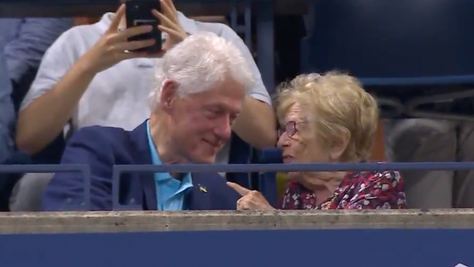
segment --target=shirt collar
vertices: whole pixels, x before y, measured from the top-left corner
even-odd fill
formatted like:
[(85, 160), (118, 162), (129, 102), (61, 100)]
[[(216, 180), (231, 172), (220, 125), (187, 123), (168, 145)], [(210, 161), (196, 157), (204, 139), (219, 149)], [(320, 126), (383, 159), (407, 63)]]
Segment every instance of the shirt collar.
[[(152, 138), (149, 124), (149, 120), (148, 119), (146, 123), (147, 131), (147, 137), (151, 155), (153, 165), (161, 165), (163, 164), (160, 158), (155, 146)], [(192, 185), (192, 180), (191, 175), (190, 173), (186, 173), (183, 178), (182, 181), (182, 185)], [(159, 181), (167, 180), (173, 178), (169, 173), (160, 173), (163, 175), (159, 175), (155, 178)]]

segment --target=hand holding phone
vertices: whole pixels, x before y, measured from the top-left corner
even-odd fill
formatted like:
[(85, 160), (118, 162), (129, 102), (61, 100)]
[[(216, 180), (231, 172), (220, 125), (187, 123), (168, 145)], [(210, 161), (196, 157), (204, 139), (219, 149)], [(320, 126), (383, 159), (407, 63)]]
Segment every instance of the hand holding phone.
[(168, 35), (168, 37), (163, 45), (163, 50), (168, 50), (183, 40), (189, 35), (182, 27), (178, 19), (177, 12), (172, 0), (160, 0), (161, 12), (154, 10), (153, 13), (160, 21), (159, 29), (163, 32), (166, 32)]
[[(129, 29), (143, 25), (148, 25), (153, 27), (152, 31), (148, 33), (130, 37), (128, 41), (139, 41), (147, 39), (153, 39), (156, 43), (152, 46), (143, 48), (135, 51), (136, 52), (145, 52), (150, 57), (160, 57), (168, 50), (178, 43), (185, 39), (188, 35), (179, 22), (176, 9), (172, 1), (173, 0), (131, 0), (126, 2), (127, 13), (126, 11), (127, 30)], [(162, 40), (162, 32), (166, 33), (167, 37), (163, 44)]]
[[(145, 24), (153, 26), (154, 30), (150, 34), (133, 37), (131, 40), (142, 40), (147, 38), (155, 40), (155, 45), (152, 47), (140, 50), (148, 52), (150, 56), (161, 56), (175, 45), (185, 39), (188, 35), (181, 25), (178, 19), (177, 12), (172, 0), (131, 0), (127, 2), (127, 15), (127, 28)], [(167, 37), (163, 44), (161, 34), (163, 32), (167, 34)]]
[(145, 53), (135, 52), (126, 52), (129, 51), (139, 51), (144, 48), (152, 46), (155, 44), (155, 40), (151, 39), (132, 41), (128, 41), (128, 39), (134, 36), (139, 36), (143, 34), (147, 34), (153, 30), (153, 26), (145, 25), (119, 31), (119, 25), (125, 13), (125, 5), (121, 5), (114, 16), (108, 29), (99, 40), (80, 60), (85, 67), (90, 71), (97, 73), (109, 68), (114, 65), (124, 60), (134, 58), (147, 56)]
[(155, 10), (157, 11), (161, 10), (161, 6), (157, 0), (131, 0), (126, 2), (126, 19), (127, 29), (146, 25), (152, 27), (151, 31), (146, 33), (134, 36), (129, 37), (128, 40), (129, 42), (147, 40), (151, 39), (155, 41), (154, 46), (145, 47), (134, 51), (137, 52), (144, 52), (152, 54), (159, 53), (162, 49), (162, 39), (161, 32), (159, 28), (159, 19), (151, 12)]

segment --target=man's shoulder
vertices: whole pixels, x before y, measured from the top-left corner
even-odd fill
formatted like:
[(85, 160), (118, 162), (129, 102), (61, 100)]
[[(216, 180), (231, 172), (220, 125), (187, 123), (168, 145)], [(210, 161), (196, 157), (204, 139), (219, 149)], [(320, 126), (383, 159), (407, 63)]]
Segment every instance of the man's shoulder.
[(105, 144), (110, 143), (114, 143), (117, 141), (121, 141), (127, 138), (130, 132), (118, 127), (100, 126), (88, 126), (80, 129), (72, 135), (70, 142), (81, 142), (94, 143), (101, 147)]

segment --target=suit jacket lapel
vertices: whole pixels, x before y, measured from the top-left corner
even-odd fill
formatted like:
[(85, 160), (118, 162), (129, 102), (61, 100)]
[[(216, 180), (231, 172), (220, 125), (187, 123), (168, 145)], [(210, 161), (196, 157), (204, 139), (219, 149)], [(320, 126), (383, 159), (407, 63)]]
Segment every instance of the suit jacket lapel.
[[(148, 165), (152, 164), (151, 152), (149, 147), (148, 140), (147, 132), (146, 121), (131, 132), (131, 140), (136, 151), (135, 155), (136, 161), (139, 164)], [(154, 174), (150, 172), (143, 172), (139, 174), (141, 182), (144, 195), (143, 202), (143, 208), (147, 210), (157, 210), (156, 188), (154, 178)]]
[(205, 173), (192, 173), (193, 186), (191, 191), (189, 192), (188, 205), (188, 210), (211, 210), (210, 202), (210, 198), (205, 181), (206, 175)]

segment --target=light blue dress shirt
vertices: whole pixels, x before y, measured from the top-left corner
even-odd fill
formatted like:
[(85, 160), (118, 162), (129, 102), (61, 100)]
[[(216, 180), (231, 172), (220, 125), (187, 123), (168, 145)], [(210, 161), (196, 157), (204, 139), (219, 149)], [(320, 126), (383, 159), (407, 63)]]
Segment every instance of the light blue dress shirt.
[[(190, 173), (186, 174), (181, 181), (174, 178), (168, 173), (155, 173), (154, 175), (156, 190), (157, 198), (157, 206), (158, 210), (167, 211), (176, 211), (185, 210), (189, 207), (184, 207), (184, 198), (186, 193), (189, 189), (193, 187), (192, 179)], [(148, 141), (151, 153), (152, 161), (153, 165), (162, 165), (161, 159), (160, 159), (152, 139), (149, 126), (149, 121), (147, 121), (147, 131)]]

